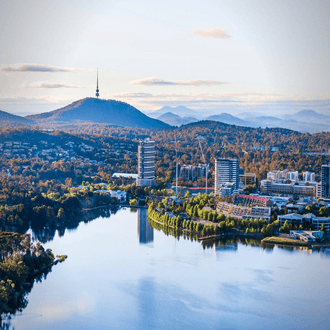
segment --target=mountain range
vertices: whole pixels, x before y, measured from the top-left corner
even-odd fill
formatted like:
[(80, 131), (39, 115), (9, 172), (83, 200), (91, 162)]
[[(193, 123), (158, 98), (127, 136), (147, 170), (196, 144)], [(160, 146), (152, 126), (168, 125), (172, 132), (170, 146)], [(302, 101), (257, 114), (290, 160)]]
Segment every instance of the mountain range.
[[(251, 127), (259, 127), (263, 128), (268, 127), (279, 127), (304, 132), (315, 133), (325, 131), (330, 131), (330, 116), (320, 114), (312, 110), (303, 110), (291, 115), (283, 115), (278, 117), (272, 116), (264, 116), (257, 113), (242, 113), (237, 116), (234, 116), (228, 113), (220, 113), (220, 114), (203, 117), (196, 111), (182, 106), (176, 108), (164, 107), (156, 111), (149, 115), (173, 126), (179, 126), (201, 120), (208, 120), (217, 121), (233, 125)], [(192, 113), (196, 115), (193, 117), (187, 117)], [(171, 109), (171, 111), (164, 113), (162, 112)]]
[(288, 114), (279, 116), (265, 116), (258, 113), (244, 113), (234, 116), (228, 113), (224, 113), (203, 117), (203, 111), (196, 111), (183, 106), (175, 107), (166, 106), (147, 115), (129, 104), (123, 102), (112, 100), (105, 100), (93, 98), (85, 98), (74, 102), (62, 108), (52, 111), (24, 117), (17, 116), (0, 110), (0, 126), (41, 125), (39, 126), (85, 123), (94, 123), (105, 124), (128, 127), (147, 128), (169, 128), (172, 126), (180, 126), (197, 122), (201, 120), (215, 121), (237, 126), (269, 128), (278, 127), (304, 132), (315, 133), (325, 131), (330, 131), (330, 116), (321, 114), (313, 110), (303, 110), (291, 115)]

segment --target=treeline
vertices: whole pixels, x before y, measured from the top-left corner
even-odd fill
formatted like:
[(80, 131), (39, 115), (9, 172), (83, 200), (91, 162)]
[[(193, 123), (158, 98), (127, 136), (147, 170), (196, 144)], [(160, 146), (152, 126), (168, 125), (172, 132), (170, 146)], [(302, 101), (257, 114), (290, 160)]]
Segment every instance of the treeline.
[[(51, 270), (54, 263), (56, 263), (54, 255), (50, 249), (45, 250), (40, 243), (33, 244), (30, 234), (22, 235), (16, 233), (0, 231), (0, 325), (2, 314), (13, 314), (21, 310), (26, 307), (28, 302), (26, 296), (31, 290), (35, 280), (41, 281)], [(63, 261), (67, 256), (60, 256), (58, 261)]]
[[(202, 237), (222, 234), (228, 232), (239, 231), (247, 233), (260, 233), (264, 236), (272, 236), (279, 227), (279, 223), (277, 220), (269, 224), (267, 220), (261, 219), (248, 219), (234, 218), (229, 216), (225, 217), (222, 213), (218, 214), (216, 211), (212, 212), (210, 211), (206, 214), (211, 214), (218, 221), (209, 223), (203, 224), (199, 221), (201, 217), (192, 214), (193, 218), (190, 217), (184, 218), (179, 215), (177, 216), (172, 216), (162, 208), (157, 207), (155, 203), (150, 203), (148, 210), (148, 214), (151, 219), (161, 222), (166, 226), (170, 226), (170, 227), (189, 231), (193, 233), (199, 233)], [(209, 219), (209, 217), (204, 215), (203, 210), (200, 210), (200, 214)]]
[(118, 199), (107, 194), (96, 191), (95, 192), (85, 189), (71, 189), (71, 192), (63, 193), (56, 192), (47, 194), (45, 193), (38, 194), (32, 193), (27, 193), (21, 203), (16, 205), (10, 205), (4, 204), (0, 206), (0, 225), (3, 230), (16, 230), (21, 232), (28, 229), (29, 226), (36, 227), (44, 226), (51, 227), (69, 226), (70, 223), (80, 216), (80, 211), (84, 208), (90, 208), (102, 206), (108, 206), (120, 204)]

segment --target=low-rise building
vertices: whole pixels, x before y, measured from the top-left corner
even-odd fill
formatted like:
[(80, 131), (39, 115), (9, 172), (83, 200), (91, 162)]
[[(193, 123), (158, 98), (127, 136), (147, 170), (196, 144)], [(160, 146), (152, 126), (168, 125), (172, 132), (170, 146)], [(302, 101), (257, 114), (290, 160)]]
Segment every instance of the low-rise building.
[(304, 241), (307, 242), (314, 242), (318, 239), (322, 239), (323, 237), (323, 232), (321, 231), (315, 231), (297, 230), (290, 230), (290, 232), (289, 236), (295, 239), (299, 239)]
[(271, 213), (271, 208), (269, 207), (260, 207), (256, 206), (252, 207), (239, 206), (237, 205), (224, 202), (218, 202), (216, 210), (218, 213), (222, 213), (226, 216), (230, 215), (229, 216), (233, 217), (247, 219), (245, 218), (259, 219), (261, 218), (267, 220), (269, 223), (270, 219)]
[(233, 203), (237, 205), (240, 204), (241, 204), (244, 206), (250, 206), (255, 205), (253, 206), (267, 207), (271, 207), (272, 205), (272, 203), (270, 199), (263, 197), (256, 196), (252, 195), (240, 195), (236, 194), (234, 195), (233, 196)]

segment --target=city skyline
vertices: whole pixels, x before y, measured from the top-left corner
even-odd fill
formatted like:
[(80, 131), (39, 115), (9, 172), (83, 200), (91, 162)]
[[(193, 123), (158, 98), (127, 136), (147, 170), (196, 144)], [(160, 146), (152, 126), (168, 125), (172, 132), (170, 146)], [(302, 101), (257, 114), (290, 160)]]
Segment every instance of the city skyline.
[(263, 113), (290, 113), (309, 108), (325, 114), (330, 110), (329, 64), (330, 6), (329, 1), (265, 1), (261, 3), (257, 1), (207, 1), (202, 4), (198, 1), (174, 3), (119, 1), (109, 1), (101, 0), (93, 2), (70, 0), (64, 1), (36, 0), (25, 2), (7, 1), (2, 2), (0, 14), (1, 39), (0, 70), (0, 109), (19, 115), (31, 114), (53, 110), (82, 98), (95, 95), (96, 68), (99, 68), (100, 98), (124, 101), (141, 110), (156, 110), (166, 105), (173, 106), (183, 105), (196, 110), (207, 109), (219, 112), (237, 113), (247, 111), (257, 111)]

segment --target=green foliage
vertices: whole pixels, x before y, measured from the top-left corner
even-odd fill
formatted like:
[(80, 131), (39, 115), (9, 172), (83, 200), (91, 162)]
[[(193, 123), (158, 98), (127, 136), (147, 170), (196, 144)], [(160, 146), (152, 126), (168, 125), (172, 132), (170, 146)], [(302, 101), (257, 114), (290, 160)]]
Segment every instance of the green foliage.
[(136, 206), (138, 203), (137, 199), (131, 199), (129, 203), (131, 206)]
[(5, 232), (0, 231), (0, 315), (4, 313), (10, 313), (12, 314), (25, 308), (27, 304), (26, 295), (31, 289), (35, 279), (41, 280), (42, 277), (50, 271), (54, 260), (54, 256), (51, 250), (45, 250), (40, 243), (33, 244), (30, 235), (21, 235), (17, 233)]

